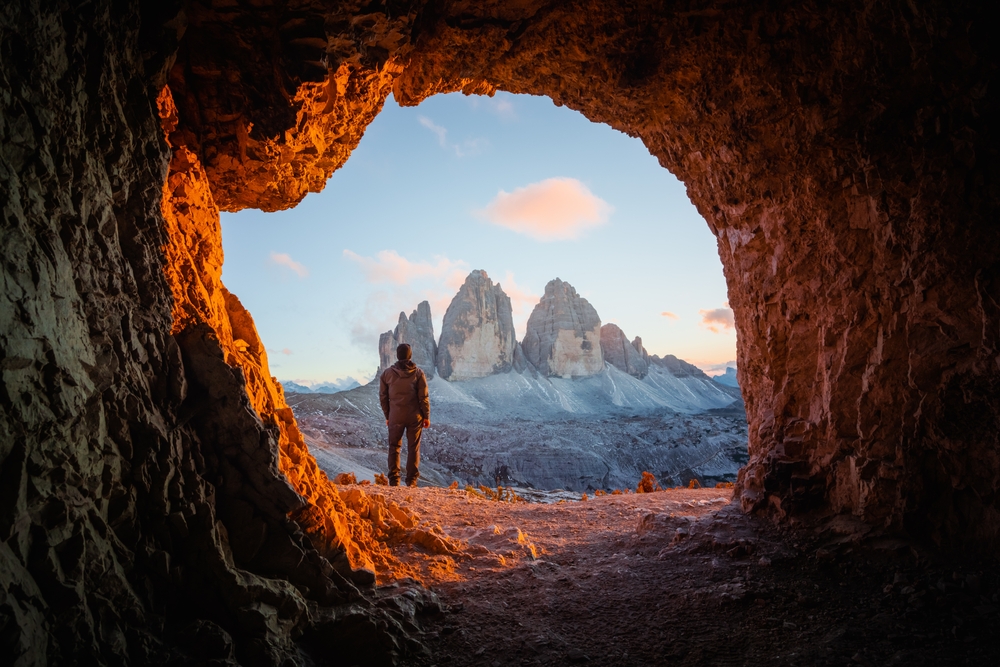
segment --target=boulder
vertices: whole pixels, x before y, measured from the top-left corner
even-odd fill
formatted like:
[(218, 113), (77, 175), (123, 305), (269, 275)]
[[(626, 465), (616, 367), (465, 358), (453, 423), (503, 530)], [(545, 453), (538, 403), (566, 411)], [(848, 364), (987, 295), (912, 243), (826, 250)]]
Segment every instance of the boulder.
[(437, 351), (429, 302), (423, 300), (408, 317), (401, 311), (396, 329), (381, 334), (379, 341), (380, 366), (378, 374), (397, 362), (396, 349), (399, 344), (406, 343), (412, 346), (412, 361), (424, 371), (428, 378), (434, 377), (435, 362)]
[(443, 322), (440, 343), (437, 356), (437, 369), (442, 378), (455, 381), (477, 378), (510, 371), (513, 365), (516, 342), (510, 300), (499, 284), (494, 284), (484, 270), (474, 270), (469, 275), (447, 309)]
[(604, 367), (604, 360), (601, 348), (601, 322), (596, 310), (569, 284), (557, 278), (546, 285), (545, 293), (530, 315), (522, 346), (526, 359), (543, 375), (565, 377), (586, 377), (600, 373)]
[(609, 323), (601, 327), (600, 334), (601, 349), (605, 360), (620, 370), (640, 379), (646, 376), (648, 372), (648, 362), (641, 344), (641, 339), (636, 338), (637, 345), (629, 342), (622, 329), (615, 324)]

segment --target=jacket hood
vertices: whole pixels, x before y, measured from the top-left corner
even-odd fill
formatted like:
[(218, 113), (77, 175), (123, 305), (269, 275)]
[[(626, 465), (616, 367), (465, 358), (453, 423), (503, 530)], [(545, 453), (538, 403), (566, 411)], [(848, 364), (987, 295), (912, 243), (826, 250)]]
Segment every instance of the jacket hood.
[(418, 367), (414, 363), (412, 360), (399, 360), (392, 367), (396, 372), (402, 375), (409, 375), (415, 373)]

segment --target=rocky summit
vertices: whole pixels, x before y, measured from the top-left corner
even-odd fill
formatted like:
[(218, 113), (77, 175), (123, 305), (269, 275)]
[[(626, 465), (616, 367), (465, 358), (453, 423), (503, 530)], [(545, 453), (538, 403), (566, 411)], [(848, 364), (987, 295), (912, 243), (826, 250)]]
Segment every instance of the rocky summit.
[(545, 293), (530, 315), (525, 336), (522, 345), (525, 357), (543, 375), (567, 378), (592, 376), (601, 372), (605, 366), (600, 342), (601, 336), (601, 321), (596, 311), (586, 299), (582, 298), (570, 284), (557, 278), (546, 284)]
[(469, 275), (445, 313), (437, 359), (437, 369), (442, 378), (450, 380), (467, 380), (510, 371), (513, 363), (516, 342), (510, 300), (499, 284), (494, 284), (485, 271), (475, 269)]
[(433, 377), (437, 352), (430, 307), (428, 301), (422, 301), (408, 318), (401, 311), (396, 329), (381, 334), (379, 341), (379, 352), (380, 362), (379, 373), (395, 363), (397, 346), (404, 343), (410, 344), (412, 348), (412, 361), (430, 377)]
[(601, 349), (605, 361), (622, 371), (640, 379), (646, 376), (649, 366), (648, 355), (642, 346), (641, 338), (636, 337), (634, 342), (630, 343), (621, 328), (615, 324), (609, 323), (601, 327), (600, 334)]

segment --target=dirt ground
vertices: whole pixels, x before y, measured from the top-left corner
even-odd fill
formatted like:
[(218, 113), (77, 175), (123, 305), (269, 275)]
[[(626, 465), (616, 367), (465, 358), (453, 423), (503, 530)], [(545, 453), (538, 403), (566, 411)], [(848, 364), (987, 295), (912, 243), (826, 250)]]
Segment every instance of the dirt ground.
[(437, 594), (447, 611), (419, 618), (427, 652), (403, 660), (406, 665), (736, 665), (1000, 665), (997, 569), (992, 564), (944, 562), (905, 542), (873, 537), (849, 522), (833, 522), (820, 531), (778, 529), (768, 522), (741, 514), (726, 489), (670, 490), (650, 494), (606, 496), (555, 504), (497, 502), (477, 497), (461, 489), (368, 487), (418, 516), (422, 527), (459, 540), (464, 549), (447, 556), (410, 544), (394, 547), (395, 555), (421, 573), (419, 578)]

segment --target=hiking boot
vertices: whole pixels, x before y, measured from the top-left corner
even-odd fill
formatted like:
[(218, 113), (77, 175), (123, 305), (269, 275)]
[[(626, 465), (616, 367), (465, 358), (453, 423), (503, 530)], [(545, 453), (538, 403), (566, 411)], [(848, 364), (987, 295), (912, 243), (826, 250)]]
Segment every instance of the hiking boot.
[(413, 481), (409, 481), (406, 483), (407, 487), (417, 487), (417, 480), (411, 480)]

